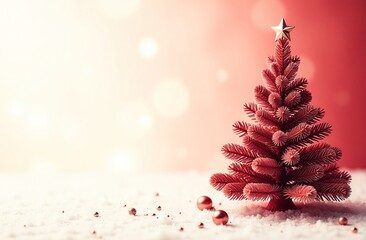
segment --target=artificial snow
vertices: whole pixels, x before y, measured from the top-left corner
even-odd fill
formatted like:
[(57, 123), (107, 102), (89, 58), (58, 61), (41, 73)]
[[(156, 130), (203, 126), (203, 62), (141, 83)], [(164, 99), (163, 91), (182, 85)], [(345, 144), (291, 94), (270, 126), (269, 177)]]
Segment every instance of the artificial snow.
[[(298, 204), (300, 210), (271, 213), (262, 208), (267, 203), (243, 201), (230, 201), (208, 184), (209, 174), (188, 173), (154, 176), (122, 176), (112, 175), (106, 176), (90, 175), (37, 177), (0, 175), (1, 196), (0, 201), (0, 239), (163, 239), (211, 239), (272, 239), (322, 239), (366, 239), (366, 172), (354, 170), (353, 175), (351, 198), (341, 203), (315, 203), (306, 205)], [(196, 206), (196, 199), (203, 194), (211, 197), (216, 208), (225, 210), (229, 215), (229, 224), (225, 226), (216, 226), (212, 221), (210, 211), (199, 211)], [(347, 217), (349, 225), (344, 226), (338, 225), (338, 219), (341, 215)], [(129, 215), (128, 210), (133, 207), (137, 209), (136, 216)], [(358, 234), (352, 233), (352, 227), (358, 227)], [(206, 226), (202, 229), (197, 228), (201, 221)], [(99, 217), (94, 217), (95, 212), (99, 212)], [(182, 226), (185, 231), (178, 231)], [(161, 211), (156, 210), (161, 205)], [(158, 192), (159, 196), (154, 195)]]

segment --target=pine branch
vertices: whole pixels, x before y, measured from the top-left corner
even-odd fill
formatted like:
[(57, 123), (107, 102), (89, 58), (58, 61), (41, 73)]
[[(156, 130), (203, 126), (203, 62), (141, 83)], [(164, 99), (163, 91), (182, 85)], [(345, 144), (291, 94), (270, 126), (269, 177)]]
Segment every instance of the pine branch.
[(277, 131), (273, 134), (272, 139), (273, 143), (277, 146), (282, 146), (286, 144), (288, 139), (287, 135), (282, 131), (279, 130)]
[(262, 143), (257, 141), (250, 137), (250, 136), (247, 135), (243, 137), (243, 142), (245, 146), (247, 146), (248, 149), (250, 149), (258, 155), (264, 157), (274, 157), (276, 156), (276, 152), (273, 149), (266, 145)]
[(301, 99), (301, 93), (299, 91), (295, 90), (290, 92), (289, 93), (285, 98), (284, 103), (285, 106), (292, 108), (294, 106), (298, 105)]
[(276, 77), (279, 77), (277, 76), (281, 75), (280, 67), (279, 66), (276, 62), (272, 62), (269, 66), (270, 69), (272, 74)]
[(302, 108), (309, 104), (311, 102), (312, 98), (312, 97), (311, 93), (307, 90), (305, 89), (300, 92), (300, 96), (301, 96), (299, 103), (296, 103), (298, 104), (292, 106), (293, 111), (294, 110), (297, 110)]
[(316, 199), (317, 195), (316, 189), (312, 186), (304, 185), (296, 185), (284, 190), (284, 194), (289, 198), (290, 198), (295, 201), (304, 202), (302, 203), (310, 202)]
[(323, 139), (329, 135), (332, 131), (331, 127), (333, 127), (328, 123), (320, 123), (310, 126), (310, 134), (304, 139), (298, 142), (294, 142), (288, 145), (290, 146), (287, 147), (295, 147), (293, 148), (305, 146), (308, 144), (311, 144), (317, 141), (319, 141)]
[(326, 183), (345, 183), (349, 184), (350, 183), (352, 179), (350, 174), (348, 172), (344, 171), (340, 171), (336, 170), (325, 174), (319, 181), (319, 182)]
[(298, 151), (294, 149), (287, 149), (285, 153), (283, 154), (282, 159), (285, 164), (289, 166), (293, 166), (299, 163), (300, 159), (300, 155)]
[(243, 182), (241, 183), (229, 183), (223, 188), (223, 192), (225, 196), (231, 200), (240, 200), (245, 199), (245, 197), (243, 193), (243, 190), (247, 183)]
[(300, 62), (300, 58), (296, 55), (295, 55), (291, 57), (291, 61), (298, 64), (299, 66)]
[(289, 41), (286, 39), (281, 39), (276, 42), (275, 51), (275, 56), (276, 61), (279, 65), (281, 72), (285, 71), (284, 70), (290, 62), (291, 60), (291, 50), (289, 45)]
[(329, 144), (321, 142), (318, 142), (307, 146), (300, 149), (299, 148), (299, 153), (303, 155), (305, 155), (315, 151), (321, 150), (327, 148), (331, 147), (330, 146)]
[(289, 181), (293, 181), (297, 183), (307, 183), (314, 182), (318, 180), (324, 176), (324, 171), (322, 167), (318, 165), (311, 165), (313, 166), (302, 167), (288, 172), (287, 176), (287, 180)]
[(324, 117), (325, 113), (325, 110), (320, 108), (317, 108), (318, 112), (316, 116), (312, 119), (306, 122), (309, 124), (313, 124), (317, 122)]
[(302, 123), (294, 127), (288, 132), (287, 133), (287, 137), (289, 141), (297, 142), (302, 140), (309, 136), (310, 132), (310, 128), (306, 123)]
[(269, 176), (268, 176), (261, 174), (256, 173), (251, 167), (252, 166), (244, 165), (245, 164), (232, 163), (228, 168), (230, 173), (234, 176), (244, 179), (246, 182), (251, 183), (274, 183), (275, 181)]
[(289, 82), (293, 81), (293, 80), (296, 76), (296, 74), (298, 70), (299, 65), (298, 62), (290, 62), (286, 68), (284, 72), (285, 77), (289, 79)]
[(263, 82), (268, 86), (269, 90), (273, 92), (277, 92), (277, 88), (275, 82), (276, 77), (272, 74), (270, 70), (266, 69), (262, 70), (261, 74)]
[(257, 121), (266, 126), (273, 126), (278, 127), (278, 123), (276, 117), (271, 113), (263, 109), (261, 109), (257, 111), (256, 112), (255, 118), (256, 116)]
[(308, 123), (313, 123), (319, 120), (320, 119), (316, 117), (321, 117), (324, 115), (319, 115), (319, 109), (314, 107), (310, 105), (307, 105), (299, 110), (288, 120), (286, 124), (286, 128), (288, 129), (292, 128), (301, 123), (305, 123), (310, 122)]
[(276, 109), (280, 107), (281, 105), (282, 107), (282, 99), (280, 95), (278, 93), (272, 92), (268, 97), (268, 101), (270, 105), (271, 105), (273, 109)]
[(305, 166), (317, 164), (323, 165), (330, 164), (335, 162), (341, 158), (342, 154), (340, 149), (335, 147), (325, 147), (323, 148), (311, 151), (306, 151), (308, 152), (304, 153), (300, 150), (300, 165)]
[(250, 124), (242, 121), (238, 121), (236, 122), (232, 125), (233, 127), (233, 131), (241, 137), (245, 135), (246, 133), (247, 135), (247, 131), (249, 127), (250, 126), (251, 126)]
[(272, 176), (274, 179), (278, 179), (279, 175), (280, 176), (282, 169), (280, 166), (280, 165), (275, 159), (267, 158), (256, 158), (252, 163), (252, 169), (256, 172), (260, 174)]
[(268, 58), (267, 56), (266, 63), (268, 68), (270, 68), (271, 64), (274, 62), (275, 62), (274, 56), (269, 56)]
[(289, 108), (285, 107), (286, 106), (282, 106), (278, 108), (276, 112), (276, 116), (281, 123), (283, 123), (287, 121), (290, 117), (291, 116), (291, 112), (290, 112)]
[(242, 183), (246, 184), (246, 181), (242, 178), (225, 173), (214, 173), (210, 178), (210, 184), (217, 190), (222, 190), (227, 184), (234, 183)]
[(323, 166), (324, 170), (324, 174), (326, 175), (326, 174), (335, 172), (339, 170), (339, 167), (335, 164), (328, 164), (330, 165), (325, 165)]
[(285, 90), (285, 89), (287, 86), (289, 82), (288, 78), (283, 75), (281, 75), (276, 78), (275, 83), (279, 93), (282, 94)]
[(257, 141), (260, 142), (264, 143), (268, 145), (272, 145), (273, 144), (272, 139), (272, 132), (271, 132), (267, 129), (264, 127), (260, 125), (251, 125), (248, 129), (248, 136)]
[(244, 111), (247, 113), (248, 117), (255, 121), (257, 120), (256, 117), (256, 113), (259, 109), (257, 105), (258, 104), (252, 103), (247, 103), (245, 104), (244, 105)]
[(224, 156), (229, 159), (239, 163), (250, 164), (254, 159), (258, 157), (258, 154), (257, 154), (250, 150), (249, 149), (237, 144), (225, 144), (222, 148), (221, 150)]
[(350, 196), (351, 190), (350, 186), (348, 184), (342, 183), (329, 183), (315, 182), (311, 184), (316, 189), (317, 193), (317, 200), (322, 201), (328, 200), (329, 201), (340, 201), (344, 200)]
[(286, 89), (286, 93), (288, 93), (294, 91), (300, 91), (306, 88), (308, 83), (308, 81), (304, 78), (297, 78), (289, 83)]
[(255, 96), (256, 102), (260, 104), (261, 106), (261, 107), (265, 108), (269, 110), (273, 109), (272, 108), (268, 101), (268, 97), (270, 93), (264, 86), (260, 85), (257, 85), (255, 89)]
[(278, 185), (269, 184), (261, 183), (248, 183), (244, 188), (244, 196), (248, 199), (257, 201), (258, 200), (266, 200), (270, 198), (280, 198), (282, 194), (282, 188)]

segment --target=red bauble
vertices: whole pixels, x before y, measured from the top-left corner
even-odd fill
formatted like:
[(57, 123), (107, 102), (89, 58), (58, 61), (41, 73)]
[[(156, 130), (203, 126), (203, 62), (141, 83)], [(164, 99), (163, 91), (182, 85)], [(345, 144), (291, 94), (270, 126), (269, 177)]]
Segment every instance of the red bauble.
[(199, 197), (197, 201), (197, 205), (198, 209), (202, 211), (203, 210), (205, 209), (210, 210), (212, 209), (212, 201), (210, 197), (206, 196), (202, 196), (200, 197)]
[(218, 211), (215, 211), (212, 218), (213, 222), (217, 225), (226, 225), (228, 221), (229, 218), (227, 213), (225, 211), (221, 210), (216, 210)]

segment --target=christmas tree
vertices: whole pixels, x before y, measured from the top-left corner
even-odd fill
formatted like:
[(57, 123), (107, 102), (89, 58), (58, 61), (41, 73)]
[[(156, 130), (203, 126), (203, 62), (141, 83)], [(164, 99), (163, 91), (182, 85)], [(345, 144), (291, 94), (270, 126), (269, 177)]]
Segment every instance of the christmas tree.
[(283, 211), (296, 208), (293, 201), (305, 202), (318, 201), (340, 201), (349, 197), (351, 192), (350, 185), (351, 177), (346, 171), (340, 171), (335, 162), (341, 158), (342, 154), (340, 149), (320, 141), (329, 135), (332, 131), (330, 123), (318, 123), (324, 116), (324, 110), (311, 105), (312, 95), (306, 88), (308, 83), (305, 78), (295, 78), (301, 61), (298, 56), (291, 56), (290, 41), (290, 31), (295, 27), (286, 25), (283, 18), (278, 26), (272, 27), (276, 33), (275, 51), (273, 56), (268, 58), (267, 63), (268, 67), (262, 71), (262, 79), (266, 86), (260, 85), (255, 88), (255, 103), (244, 104), (244, 110), (254, 123), (239, 121), (233, 125), (234, 130), (241, 138), (244, 144), (225, 144), (221, 150), (226, 157), (234, 162), (228, 167), (230, 173), (217, 173), (211, 176), (210, 183), (216, 190), (222, 190), (226, 197), (233, 200), (269, 200), (267, 209), (273, 211)]

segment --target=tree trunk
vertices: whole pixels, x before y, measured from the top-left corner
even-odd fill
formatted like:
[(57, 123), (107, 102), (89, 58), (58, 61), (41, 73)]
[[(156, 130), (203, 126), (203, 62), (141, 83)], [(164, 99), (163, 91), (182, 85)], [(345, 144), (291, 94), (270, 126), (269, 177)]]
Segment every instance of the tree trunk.
[(267, 210), (274, 211), (280, 211), (293, 210), (298, 208), (294, 205), (294, 204), (292, 200), (288, 198), (271, 198), (266, 208)]

